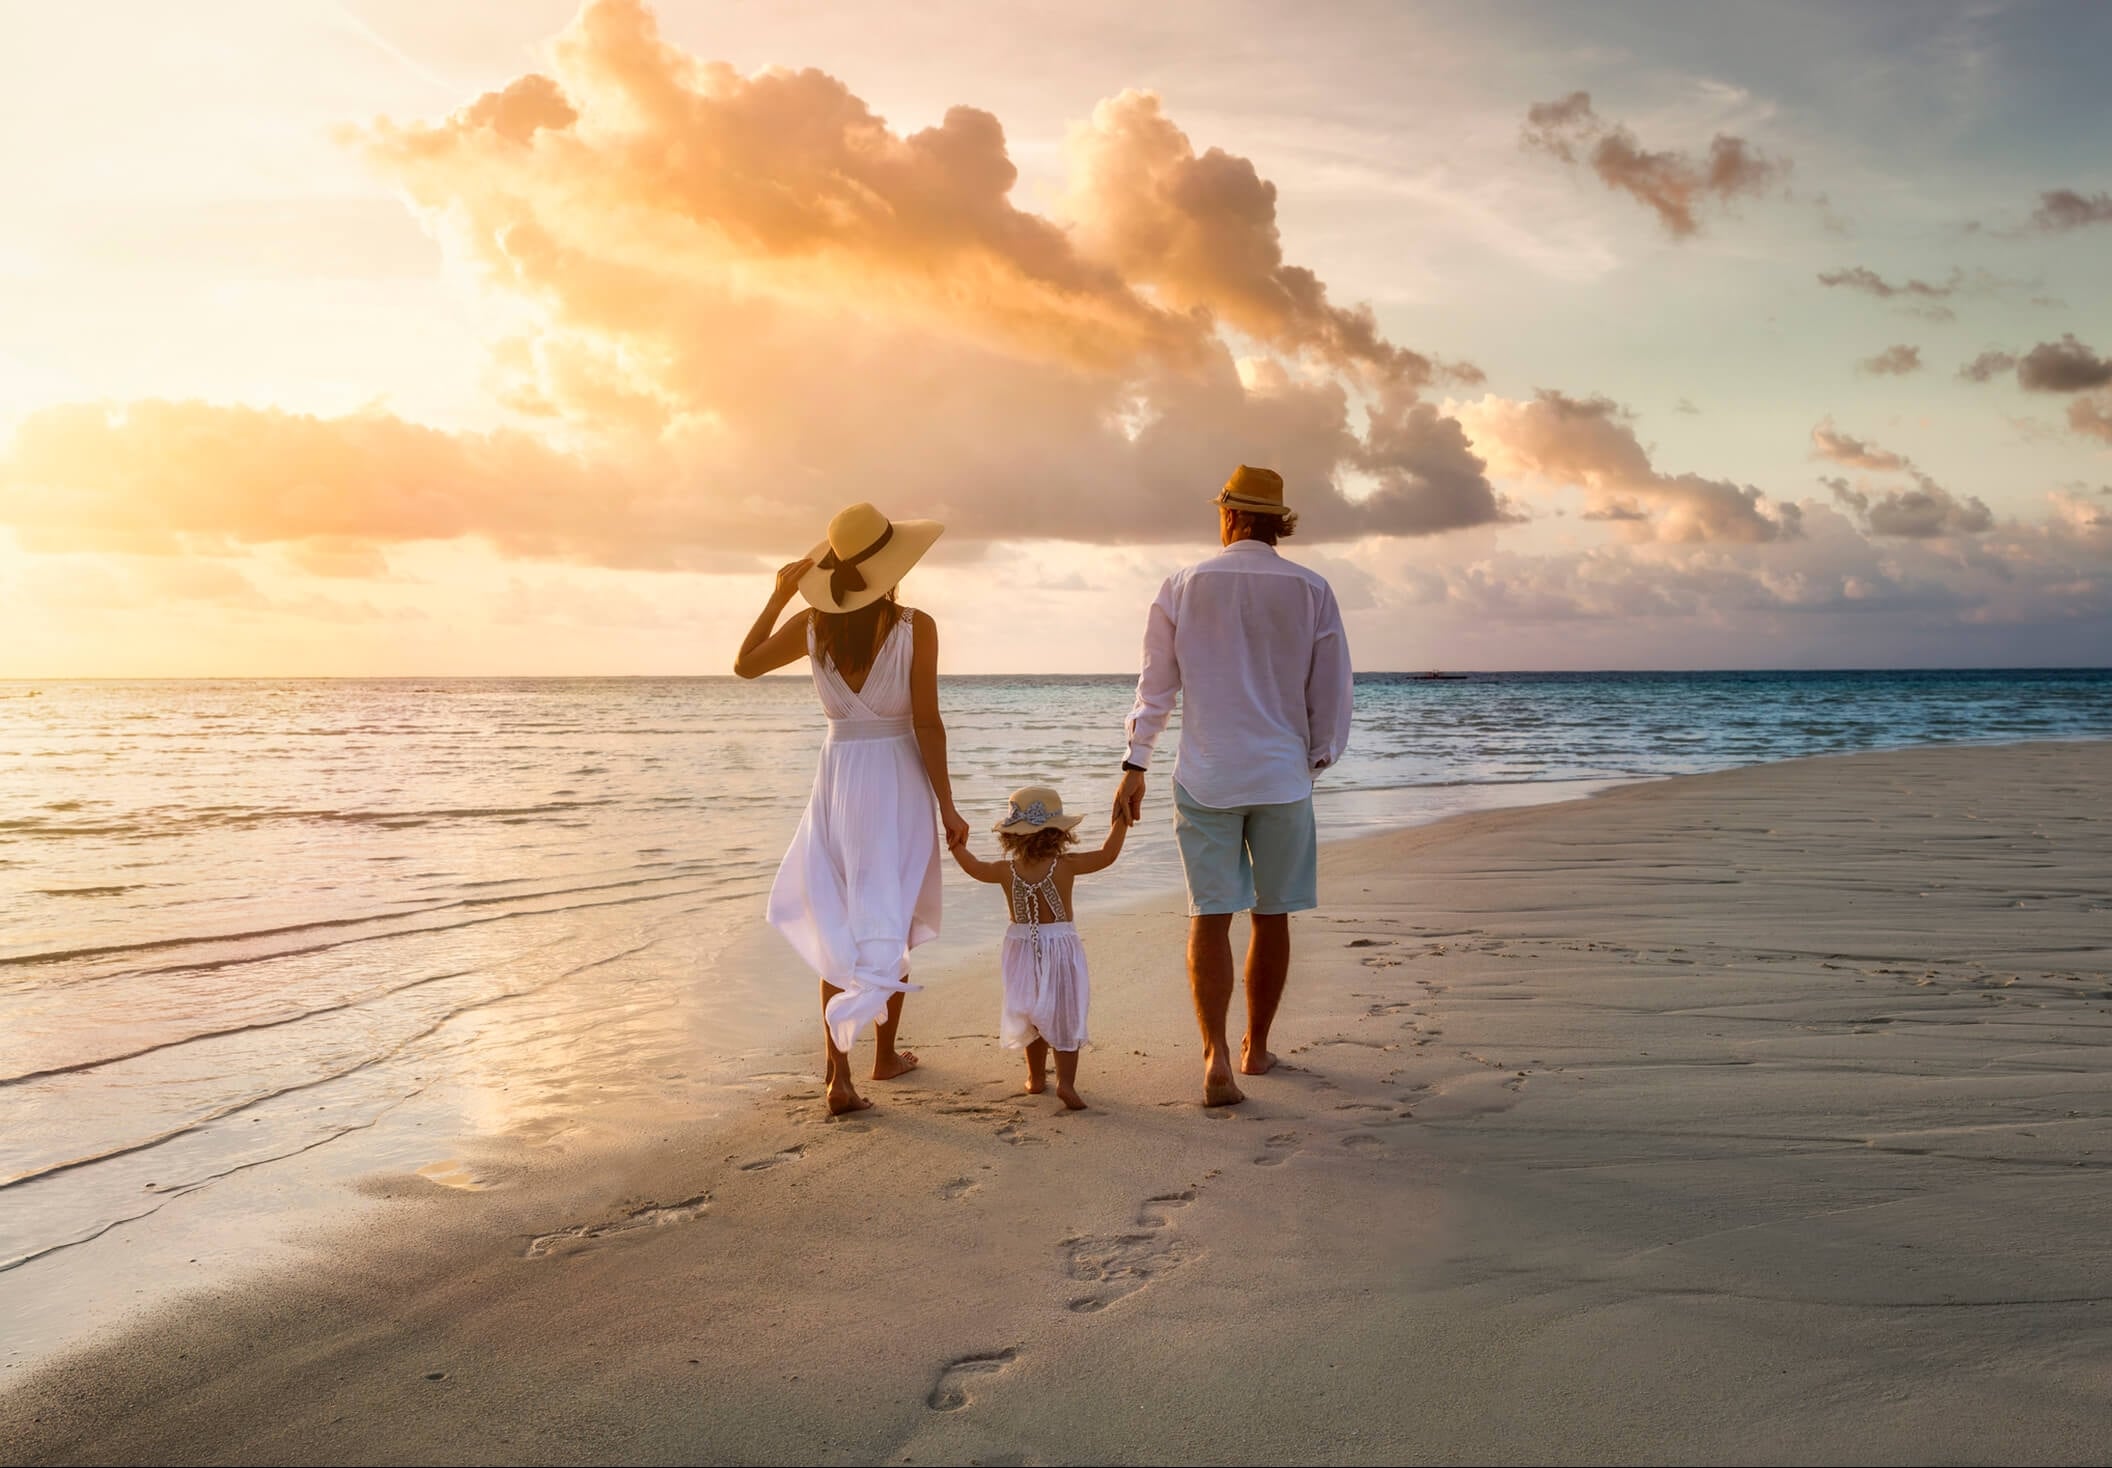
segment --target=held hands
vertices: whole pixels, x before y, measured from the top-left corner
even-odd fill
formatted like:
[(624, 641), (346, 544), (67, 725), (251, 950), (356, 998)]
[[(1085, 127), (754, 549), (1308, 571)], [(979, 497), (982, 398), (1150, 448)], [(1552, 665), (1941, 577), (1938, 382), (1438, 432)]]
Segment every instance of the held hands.
[(1140, 771), (1130, 770), (1123, 773), (1114, 798), (1113, 820), (1120, 825), (1132, 825), (1141, 820), (1143, 800), (1146, 782), (1145, 774)]
[(799, 583), (817, 563), (811, 558), (804, 558), (781, 567), (776, 574), (774, 596), (779, 602), (788, 602), (797, 592)]
[(950, 802), (942, 807), (941, 820), (949, 850), (963, 850), (970, 835), (969, 823)]

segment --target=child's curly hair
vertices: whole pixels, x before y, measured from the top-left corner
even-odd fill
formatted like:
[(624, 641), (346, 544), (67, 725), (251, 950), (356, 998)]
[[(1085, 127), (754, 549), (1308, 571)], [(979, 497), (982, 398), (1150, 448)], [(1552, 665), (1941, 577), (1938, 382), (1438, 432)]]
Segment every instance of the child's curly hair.
[(998, 832), (1000, 843), (1005, 852), (1012, 857), (1033, 861), (1055, 858), (1067, 848), (1077, 844), (1078, 838), (1074, 831), (1050, 826), (1029, 833)]

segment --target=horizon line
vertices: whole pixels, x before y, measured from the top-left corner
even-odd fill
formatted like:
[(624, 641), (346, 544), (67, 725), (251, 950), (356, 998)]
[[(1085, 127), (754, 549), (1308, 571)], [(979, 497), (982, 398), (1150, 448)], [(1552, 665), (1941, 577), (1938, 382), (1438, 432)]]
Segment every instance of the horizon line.
[[(1679, 667), (1370, 669), (1354, 671), (1354, 678), (1405, 678), (1415, 680), (1444, 681), (1482, 677), (1586, 677), (1615, 675), (1750, 674), (2061, 673), (2112, 672), (2112, 663), (2092, 664), (1984, 664), (1864, 666), (1686, 666)], [(794, 673), (775, 672), (747, 681), (731, 673), (487, 673), (264, 674), (0, 675), (0, 684), (194, 682), (417, 682), (624, 681), (668, 680), (756, 682), (802, 676)], [(941, 673), (942, 679), (1055, 678), (1088, 679), (1134, 679), (1134, 672), (1018, 672)]]

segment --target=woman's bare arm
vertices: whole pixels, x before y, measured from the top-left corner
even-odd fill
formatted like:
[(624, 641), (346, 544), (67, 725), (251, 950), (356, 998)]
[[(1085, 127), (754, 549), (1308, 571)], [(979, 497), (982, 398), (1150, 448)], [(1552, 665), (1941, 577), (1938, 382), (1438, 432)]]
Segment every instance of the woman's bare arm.
[(1070, 871), (1075, 875), (1087, 874), (1105, 869), (1113, 864), (1119, 856), (1125, 840), (1128, 827), (1127, 821), (1117, 820), (1111, 825), (1110, 833), (1099, 851), (1064, 857)]
[(966, 841), (970, 829), (954, 804), (948, 766), (946, 736), (937, 695), (938, 637), (935, 623), (927, 613), (914, 617), (911, 680), (912, 719), (919, 750), (938, 805), (949, 848), (956, 848)]
[(798, 584), (814, 563), (810, 558), (781, 567), (766, 607), (751, 627), (735, 660), (734, 671), (740, 678), (749, 679), (788, 665), (807, 654), (806, 633), (808, 617), (804, 612), (781, 628), (776, 628), (777, 620), (796, 592)]

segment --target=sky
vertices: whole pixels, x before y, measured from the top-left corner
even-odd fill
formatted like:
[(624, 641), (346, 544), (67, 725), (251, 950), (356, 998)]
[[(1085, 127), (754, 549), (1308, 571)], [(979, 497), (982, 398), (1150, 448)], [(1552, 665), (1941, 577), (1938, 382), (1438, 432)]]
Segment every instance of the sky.
[(1360, 670), (2102, 665), (2112, 647), (2112, 100), (2095, 63), (2112, 50), (2112, 7), (2087, 3), (1693, 7), (1662, 4), (871, 4), (369, 0), (0, 5), (0, 626), (0, 678), (724, 673), (779, 564), (805, 553), (846, 503), (947, 523), (902, 595), (936, 616), (950, 672), (1129, 672), (1160, 580), (1215, 546), (1214, 491), (1240, 462), (1279, 468), (1301, 524), (1282, 549), (1330, 577)]

